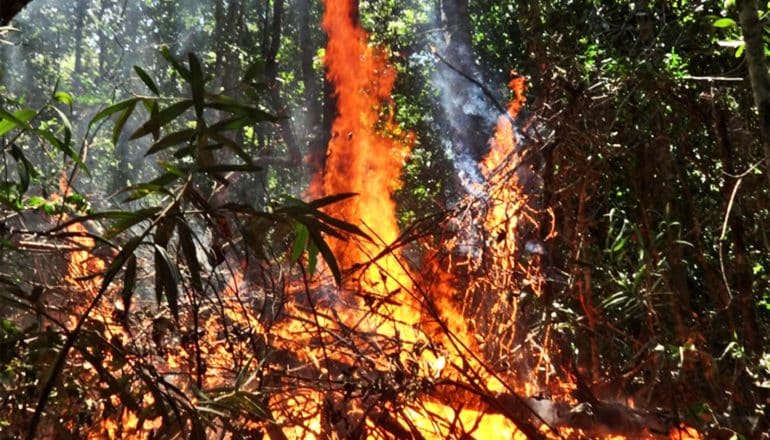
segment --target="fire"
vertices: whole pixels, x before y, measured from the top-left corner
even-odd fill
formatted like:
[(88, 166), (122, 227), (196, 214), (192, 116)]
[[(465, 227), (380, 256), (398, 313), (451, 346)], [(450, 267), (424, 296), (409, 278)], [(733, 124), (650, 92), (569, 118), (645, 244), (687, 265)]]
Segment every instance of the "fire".
[[(397, 72), (388, 64), (385, 52), (369, 44), (367, 33), (357, 23), (357, 12), (349, 1), (327, 0), (322, 25), (328, 36), (328, 43), (324, 60), (327, 68), (327, 76), (334, 85), (338, 114), (332, 126), (332, 138), (328, 146), (325, 171), (323, 177), (323, 193), (328, 195), (351, 192), (359, 195), (335, 207), (334, 215), (353, 224), (361, 224), (372, 235), (374, 242), (353, 244), (336, 241), (332, 247), (343, 268), (366, 262), (380, 253), (384, 245), (395, 242), (399, 233), (392, 194), (401, 184), (401, 169), (411, 148), (409, 141), (394, 122), (392, 111), (386, 118), (382, 111), (391, 101), (391, 93)], [(399, 260), (399, 252), (395, 251), (386, 255), (364, 271), (359, 278), (360, 288), (365, 296), (372, 291), (392, 295), (391, 300), (401, 305), (390, 310), (392, 317), (410, 327), (417, 324), (419, 316), (412, 299), (404, 293), (411, 290), (411, 279)], [(401, 335), (413, 339), (412, 330)]]
[[(545, 372), (545, 379), (527, 370), (528, 381), (514, 375), (512, 364), (504, 368), (490, 362), (512, 362), (519, 299), (501, 300), (501, 293), (517, 288), (540, 296), (544, 283), (540, 263), (542, 244), (521, 244), (520, 229), (525, 226), (539, 233), (538, 214), (526, 189), (527, 164), (517, 142), (516, 119), (525, 102), (525, 81), (516, 75), (509, 85), (514, 94), (506, 113), (500, 117), (480, 169), (485, 180), (477, 190), (488, 197), (475, 207), (486, 254), (481, 257), (452, 253), (459, 244), (453, 238), (441, 244), (448, 260), (431, 259), (418, 271), (407, 265), (400, 250), (388, 248), (400, 237), (393, 194), (401, 185), (401, 169), (411, 149), (412, 138), (395, 123), (391, 94), (396, 75), (385, 50), (375, 47), (357, 21), (357, 11), (350, 0), (325, 0), (323, 27), (329, 37), (324, 61), (335, 92), (338, 114), (333, 124), (324, 171), (309, 192), (316, 196), (355, 192), (359, 195), (328, 207), (327, 213), (361, 227), (373, 240), (342, 241), (329, 238), (330, 245), (346, 276), (338, 291), (322, 278), (308, 288), (286, 283), (275, 311), (261, 312), (255, 302), (268, 303), (266, 288), (248, 285), (247, 263), (235, 264), (214, 293), (215, 301), (181, 309), (179, 323), (172, 323), (161, 309), (153, 318), (152, 330), (141, 328), (132, 334), (115, 321), (111, 304), (101, 304), (92, 313), (110, 335), (126, 344), (152, 333), (152, 356), (159, 373), (190, 396), (191, 405), (200, 408), (222, 396), (259, 390), (260, 417), (245, 415), (238, 421), (273, 438), (344, 438), (366, 434), (367, 438), (390, 438), (418, 430), (423, 438), (528, 438), (510, 417), (491, 411), (486, 400), (507, 394), (536, 395), (545, 384), (553, 395), (564, 401), (577, 385), (553, 373), (548, 328), (532, 369)], [(102, 418), (86, 432), (88, 438), (149, 438), (164, 423), (160, 416), (144, 419), (113, 395), (109, 415), (102, 404)], [(80, 223), (67, 227), (79, 248), (68, 253), (67, 283), (93, 296), (99, 290), (105, 265), (89, 251), (95, 246)], [(548, 438), (581, 438), (585, 433), (565, 427), (555, 432), (546, 423), (535, 423), (534, 430)], [(671, 430), (670, 439), (700, 439), (698, 432), (686, 427)], [(93, 366), (83, 362), (83, 370), (98, 378)], [(143, 406), (150, 407), (155, 399), (147, 393)], [(195, 343), (183, 342), (181, 335), (194, 335)], [(623, 436), (604, 435), (607, 440)]]

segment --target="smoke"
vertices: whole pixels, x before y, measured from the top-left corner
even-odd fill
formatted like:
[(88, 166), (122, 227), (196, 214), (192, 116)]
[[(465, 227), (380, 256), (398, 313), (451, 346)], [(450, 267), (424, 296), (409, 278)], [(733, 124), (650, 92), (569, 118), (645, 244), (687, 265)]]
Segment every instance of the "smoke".
[(442, 134), (441, 145), (447, 157), (453, 165), (455, 173), (467, 193), (477, 195), (479, 184), (485, 181), (477, 166), (487, 150), (487, 140), (492, 133), (499, 112), (479, 85), (484, 83), (484, 79), (471, 48), (457, 43), (452, 34), (454, 27), (442, 21), (442, 14), (432, 2), (426, 6), (426, 16), (433, 17), (433, 28), (441, 31), (426, 33), (426, 45), (431, 48), (431, 53), (427, 53), (422, 57), (429, 59), (432, 65), (430, 83), (437, 92), (440, 114), (439, 129)]

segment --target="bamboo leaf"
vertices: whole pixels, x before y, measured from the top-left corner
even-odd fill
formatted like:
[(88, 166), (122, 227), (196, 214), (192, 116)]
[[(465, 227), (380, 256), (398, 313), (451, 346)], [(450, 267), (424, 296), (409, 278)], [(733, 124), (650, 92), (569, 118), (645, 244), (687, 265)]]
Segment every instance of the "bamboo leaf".
[(295, 263), (298, 261), (306, 247), (309, 236), (309, 232), (307, 227), (301, 223), (297, 223), (295, 228), (296, 232), (296, 236), (292, 250), (291, 255), (291, 262)]
[(93, 117), (89, 123), (89, 128), (101, 120), (104, 119), (113, 114), (124, 110), (130, 106), (134, 106), (141, 99), (137, 98), (130, 98), (130, 99), (114, 104), (104, 109), (99, 112)]
[(179, 102), (175, 103), (151, 116), (151, 118), (132, 134), (129, 139), (132, 140), (139, 138), (151, 133), (156, 133), (159, 129), (167, 124), (183, 113), (193, 105), (192, 100), (184, 100)]
[(155, 95), (159, 96), (160, 94), (158, 88), (152, 79), (141, 67), (134, 65), (133, 68), (136, 73), (144, 83)]
[(163, 46), (160, 50), (161, 55), (170, 63), (171, 63), (174, 68), (188, 83), (191, 79), (191, 75), (190, 71), (179, 62), (171, 53), (167, 46)]
[(324, 240), (319, 230), (308, 227), (309, 234), (313, 242), (323, 257), (333, 276), (337, 284), (340, 285), (342, 280), (341, 276), (341, 272), (335, 257), (328, 245)]
[(166, 299), (172, 314), (176, 322), (179, 323), (179, 306), (178, 302), (179, 296), (179, 288), (180, 276), (165, 248), (157, 244), (154, 244), (155, 250), (156, 288), (156, 294), (160, 296), (160, 292), (165, 293)]
[(135, 286), (137, 269), (137, 261), (135, 255), (131, 255), (127, 262), (123, 280), (123, 286), (121, 290), (121, 297), (123, 302), (125, 318), (127, 318), (129, 314), (130, 308)]
[(184, 257), (189, 269), (191, 281), (194, 288), (198, 294), (203, 294), (203, 283), (200, 276), (201, 268), (197, 255), (196, 247), (193, 239), (193, 235), (192, 231), (187, 223), (179, 220), (177, 230), (179, 234), (179, 239)]
[(162, 138), (151, 146), (145, 154), (145, 156), (151, 155), (170, 147), (183, 143), (189, 143), (195, 134), (196, 130), (194, 129), (184, 129), (167, 135)]
[(188, 61), (190, 68), (190, 83), (196, 116), (199, 124), (204, 125), (203, 117), (204, 103), (204, 93), (205, 95), (203, 71), (201, 64), (198, 58), (191, 52), (188, 55)]
[(136, 101), (124, 109), (117, 119), (113, 128), (112, 139), (113, 144), (117, 144), (121, 133), (124, 126), (127, 121), (133, 112), (136, 105)]

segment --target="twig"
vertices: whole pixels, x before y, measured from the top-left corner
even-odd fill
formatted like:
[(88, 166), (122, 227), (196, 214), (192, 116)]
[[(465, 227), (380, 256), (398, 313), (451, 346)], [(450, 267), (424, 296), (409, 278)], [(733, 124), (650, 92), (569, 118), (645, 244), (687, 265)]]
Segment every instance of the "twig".
[(731, 194), (723, 222), (722, 229), (719, 241), (719, 256), (721, 273), (727, 292), (729, 299), (732, 300), (733, 296), (726, 273), (724, 261), (723, 249), (723, 245), (726, 235), (729, 219), (737, 192), (743, 179), (741, 176), (736, 182)]

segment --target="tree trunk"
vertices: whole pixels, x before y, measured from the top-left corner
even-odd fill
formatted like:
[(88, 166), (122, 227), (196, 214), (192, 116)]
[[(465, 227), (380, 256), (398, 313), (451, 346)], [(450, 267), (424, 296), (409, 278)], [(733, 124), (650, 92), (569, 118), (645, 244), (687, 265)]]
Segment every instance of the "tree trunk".
[[(287, 113), (286, 105), (281, 96), (277, 81), (278, 68), (277, 59), (282, 33), (282, 23), (284, 0), (275, 0), (273, 4), (273, 18), (270, 32), (269, 45), (264, 47), (265, 52), (266, 74), (270, 95), (271, 102), (275, 109), (280, 113)], [(287, 147), (289, 155), (289, 164), (294, 165), (299, 165), (302, 158), (296, 137), (293, 130), (291, 118), (288, 117), (281, 120), (280, 125), (282, 138)]]
[(86, 0), (77, 0), (75, 7), (75, 33), (74, 37), (75, 53), (75, 63), (73, 75), (73, 88), (78, 89), (82, 86), (81, 76), (83, 72), (83, 29), (85, 25), (85, 19), (87, 8)]
[(471, 24), (467, 0), (441, 0), (440, 17), (441, 26), (444, 30), (442, 43), (438, 50), (440, 60), (438, 66), (439, 77), (437, 82), (442, 91), (442, 104), (452, 137), (454, 152), (460, 159), (469, 158), (474, 162), (478, 162), (486, 150), (486, 141), (490, 135), (497, 112), (494, 105), (482, 88), (484, 83), (480, 70), (476, 66), (476, 56), (472, 43)]
[(758, 17), (758, 11), (754, 0), (739, 0), (738, 4), (740, 8), (740, 21), (745, 43), (745, 52), (754, 99), (758, 111), (760, 135), (763, 147), (765, 159), (765, 174), (770, 182), (770, 75), (764, 50), (763, 29)]
[(0, 0), (0, 26), (7, 26), (10, 22), (31, 0)]

